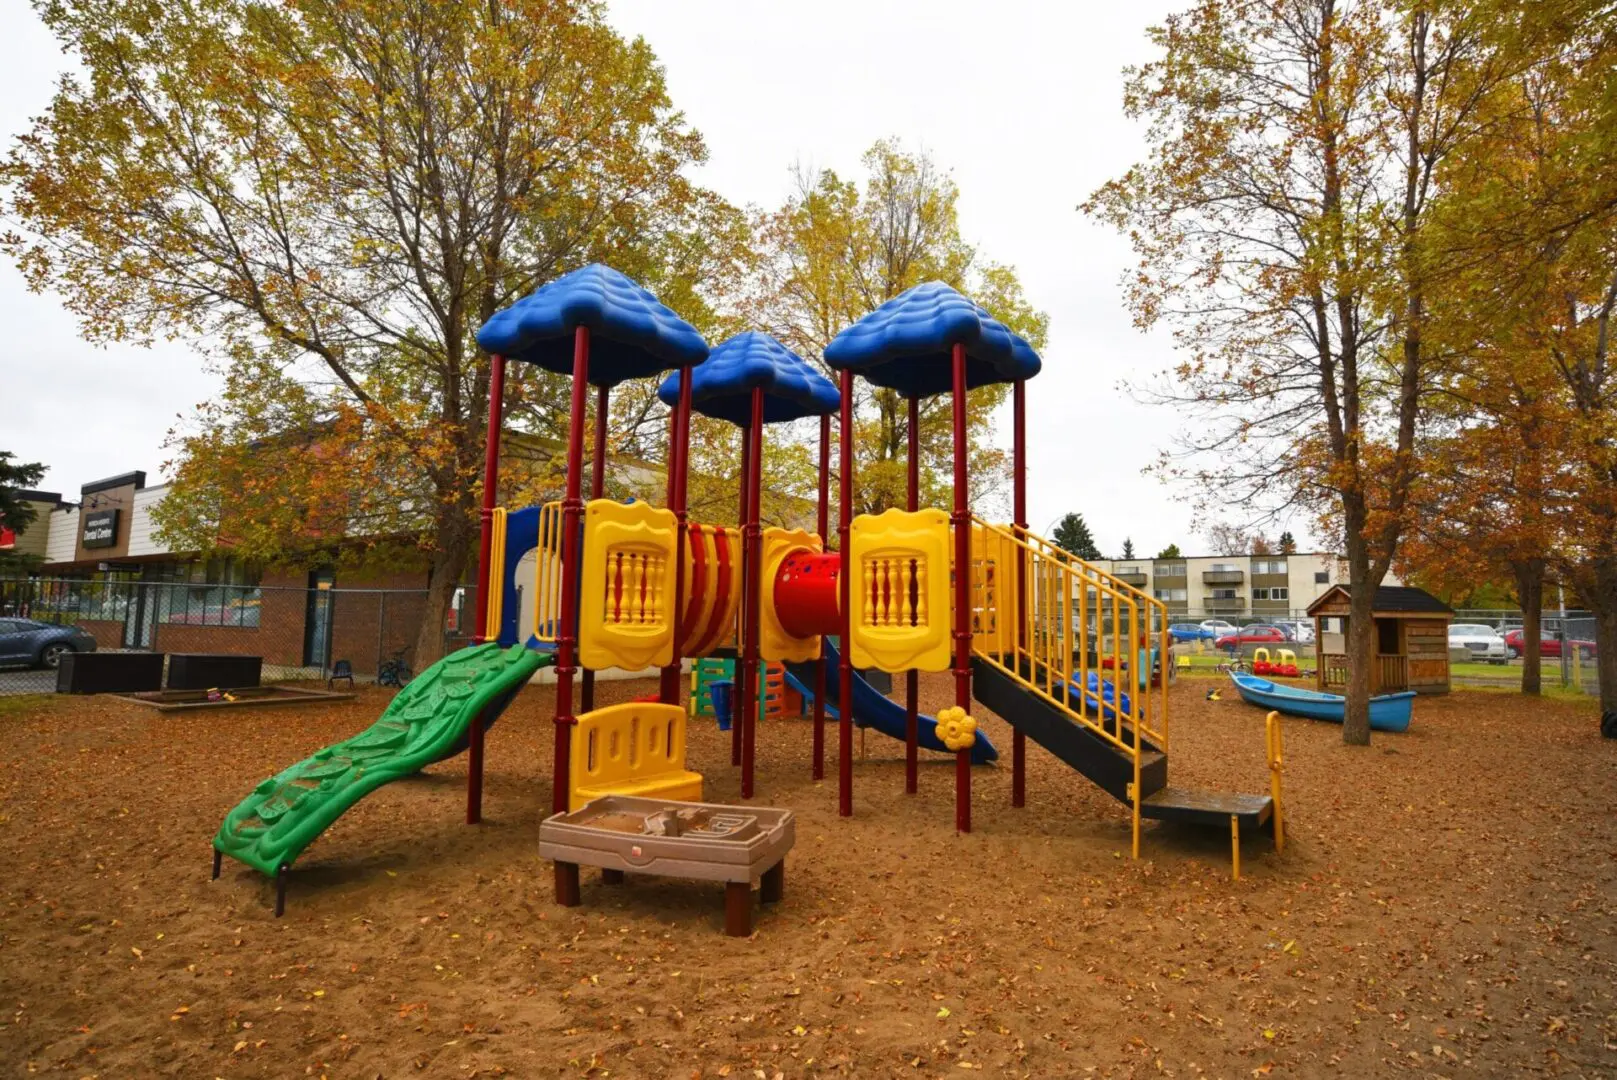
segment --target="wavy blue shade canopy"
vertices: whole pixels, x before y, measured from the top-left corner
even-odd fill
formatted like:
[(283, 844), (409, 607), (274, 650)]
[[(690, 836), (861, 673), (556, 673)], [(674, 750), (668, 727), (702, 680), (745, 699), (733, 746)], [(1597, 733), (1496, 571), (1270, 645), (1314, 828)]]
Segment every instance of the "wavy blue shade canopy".
[(834, 369), (855, 371), (874, 385), (890, 388), (907, 397), (925, 397), (952, 391), (952, 346), (957, 343), (965, 346), (967, 388), (1031, 378), (1041, 370), (1042, 362), (1031, 346), (982, 308), (945, 283), (935, 281), (913, 286), (838, 334), (824, 351), (825, 361)]
[[(840, 392), (825, 376), (766, 332), (749, 331), (738, 334), (715, 347), (704, 364), (692, 369), (692, 410), (741, 426), (750, 423), (752, 390), (763, 389), (764, 423), (776, 423), (836, 412), (840, 405)], [(671, 408), (678, 403), (679, 377), (677, 372), (669, 374), (659, 386), (658, 397)]]
[(648, 291), (618, 271), (598, 263), (577, 269), (544, 285), (526, 297), (493, 315), (477, 333), (477, 342), (486, 351), (562, 374), (572, 374), (574, 330), (581, 325), (590, 328), (589, 383), (599, 386), (612, 386), (630, 379), (656, 375), (668, 369), (703, 363), (710, 350), (700, 334)]

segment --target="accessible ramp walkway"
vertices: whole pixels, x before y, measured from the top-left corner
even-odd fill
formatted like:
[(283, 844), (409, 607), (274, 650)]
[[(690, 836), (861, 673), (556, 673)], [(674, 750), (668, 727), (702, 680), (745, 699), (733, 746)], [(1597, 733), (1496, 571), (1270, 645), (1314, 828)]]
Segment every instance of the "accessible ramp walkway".
[(325, 748), (257, 785), (249, 796), (227, 815), (214, 839), (214, 877), (218, 876), (221, 856), (226, 855), (278, 879), (277, 915), (283, 905), (285, 872), (304, 849), (349, 808), (375, 789), (466, 750), (471, 723), (480, 713), (489, 727), (538, 670), (555, 663), (554, 653), (487, 643), (455, 652), (426, 669), (399, 692), (376, 723), (358, 735)]

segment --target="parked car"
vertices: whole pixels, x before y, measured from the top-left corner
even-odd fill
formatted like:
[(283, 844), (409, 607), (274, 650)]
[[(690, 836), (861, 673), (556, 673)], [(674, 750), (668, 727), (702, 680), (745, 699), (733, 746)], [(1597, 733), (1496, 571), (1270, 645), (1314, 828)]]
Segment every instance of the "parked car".
[(1191, 623), (1177, 623), (1169, 625), (1168, 630), (1172, 640), (1177, 643), (1201, 640), (1210, 640), (1215, 636), (1212, 631), (1199, 624)]
[(1287, 634), (1288, 639), (1300, 644), (1312, 644), (1315, 640), (1314, 626), (1311, 620), (1287, 620), (1274, 623)]
[(1208, 632), (1209, 636), (1215, 639), (1224, 635), (1236, 632), (1238, 628), (1230, 622), (1220, 619), (1209, 619), (1202, 621), (1199, 625), (1203, 630)]
[[(1503, 642), (1509, 656), (1513, 659), (1522, 656), (1524, 651), (1523, 629), (1519, 627), (1506, 632), (1503, 636)], [(1561, 639), (1546, 633), (1541, 635), (1540, 652), (1541, 657), (1558, 659), (1562, 656)], [(1596, 642), (1585, 639), (1568, 639), (1568, 646), (1582, 659), (1592, 659), (1598, 655)]]
[(63, 654), (69, 652), (91, 652), (96, 650), (96, 641), (89, 633), (74, 625), (54, 625), (29, 619), (0, 617), (0, 665), (22, 665), (51, 668), (57, 667)]
[(1494, 627), (1484, 624), (1451, 624), (1448, 633), (1448, 642), (1451, 649), (1465, 648), (1473, 658), (1496, 664), (1505, 664), (1508, 658), (1506, 639)]
[(1219, 637), (1213, 642), (1217, 648), (1234, 650), (1248, 644), (1274, 645), (1286, 643), (1288, 639), (1282, 630), (1271, 624), (1251, 624), (1236, 631)]

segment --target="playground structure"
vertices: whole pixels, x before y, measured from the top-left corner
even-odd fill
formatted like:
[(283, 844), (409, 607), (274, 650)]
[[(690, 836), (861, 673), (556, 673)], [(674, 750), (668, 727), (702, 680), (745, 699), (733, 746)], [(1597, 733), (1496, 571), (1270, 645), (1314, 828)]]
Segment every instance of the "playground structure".
[[(224, 822), (214, 849), (255, 865), (279, 880), (304, 845), (365, 791), (464, 748), (468, 753), (467, 823), (480, 821), (485, 731), (539, 665), (554, 665), (556, 680), (551, 813), (567, 815), (606, 795), (700, 801), (703, 779), (685, 761), (685, 728), (692, 703), (680, 667), (732, 659), (735, 673), (731, 756), (743, 800), (753, 800), (761, 666), (775, 665), (812, 714), (811, 769), (823, 779), (826, 717), (837, 722), (838, 812), (854, 814), (853, 728), (862, 725), (904, 741), (906, 793), (917, 792), (920, 749), (953, 754), (956, 828), (970, 832), (972, 769), (999, 757), (969, 713), (976, 699), (1011, 724), (1012, 805), (1025, 806), (1026, 738), (1032, 738), (1129, 808), (1133, 856), (1139, 857), (1141, 819), (1160, 818), (1230, 828), (1233, 836), (1272, 825), (1273, 798), (1190, 791), (1168, 786), (1168, 619), (1163, 603), (1027, 531), (1026, 385), (1043, 364), (1029, 345), (951, 287), (935, 281), (907, 290), (837, 336), (824, 352), (838, 386), (767, 334), (744, 332), (709, 350), (696, 331), (639, 286), (602, 265), (564, 275), (489, 319), (478, 341), (493, 356), (476, 626), (484, 643), (445, 659), (407, 687), (374, 728), (265, 782)], [(512, 510), (495, 505), (505, 368), (516, 361), (571, 377), (565, 495), (543, 506)], [(635, 378), (661, 378), (657, 394), (671, 409), (666, 507), (603, 498), (607, 419), (612, 387)], [(857, 516), (852, 403), (858, 378), (901, 394), (908, 409), (907, 506)], [(1006, 381), (1013, 390), (1013, 523), (993, 523), (971, 515), (967, 501), (966, 395), (972, 388)], [(820, 487), (815, 531), (762, 526), (759, 516), (765, 426), (815, 417), (819, 420)], [(742, 434), (740, 528), (690, 521), (685, 507), (691, 412), (736, 424)], [(950, 394), (953, 426), (952, 511), (919, 506), (919, 409), (924, 397)], [(593, 673), (608, 668), (660, 671), (657, 700), (596, 708)], [(916, 711), (919, 671), (951, 674), (955, 705), (936, 718)], [(828, 549), (832, 413), (839, 416), (838, 544)], [(873, 689), (856, 668), (904, 675), (902, 705)], [(596, 434), (587, 502), (584, 498), (584, 442), (592, 386)], [(576, 884), (557, 863), (557, 898), (576, 903)], [(423, 679), (441, 688), (430, 701), (412, 692)]]

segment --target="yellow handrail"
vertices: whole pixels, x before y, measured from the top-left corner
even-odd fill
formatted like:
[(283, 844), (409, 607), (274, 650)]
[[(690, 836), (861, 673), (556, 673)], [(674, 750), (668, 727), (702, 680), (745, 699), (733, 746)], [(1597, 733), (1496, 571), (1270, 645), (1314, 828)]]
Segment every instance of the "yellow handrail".
[(560, 500), (544, 504), (540, 509), (538, 528), (538, 543), (536, 551), (534, 621), (530, 631), (539, 642), (553, 643), (557, 640), (560, 616), (562, 527), (564, 519)]
[[(1127, 753), (1136, 750), (1129, 732), (1107, 722), (1103, 712), (1117, 712), (1125, 729), (1135, 729), (1164, 750), (1168, 739), (1165, 679), (1154, 710), (1144, 707), (1151, 692), (1149, 670), (1153, 649), (1161, 662), (1166, 656), (1166, 605), (1035, 535), (978, 520), (975, 525), (1004, 552), (998, 572), (1004, 576), (997, 590), (987, 585), (979, 568), (976, 590), (978, 608), (996, 607), (1003, 590), (1014, 590), (1014, 566), (1020, 554), (1027, 591), (1020, 614), (1020, 636), (1016, 621), (995, 617), (994, 610), (982, 610), (974, 650), (1004, 669), (1019, 682), (1074, 715), (1074, 719)], [(1100, 699), (1099, 682), (1109, 678), (1116, 690), (1128, 687), (1129, 708), (1124, 710)], [(1088, 689), (1094, 674), (1096, 690)]]

